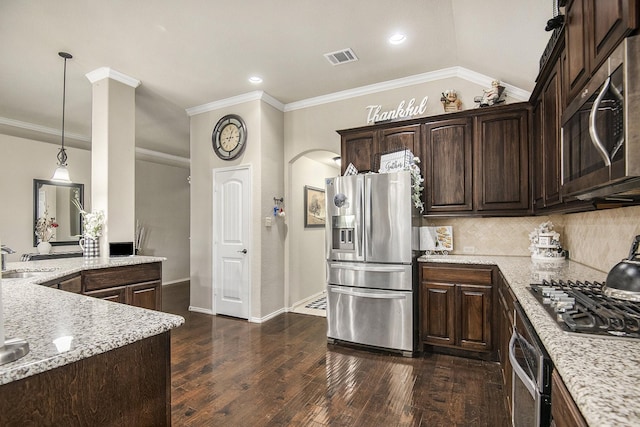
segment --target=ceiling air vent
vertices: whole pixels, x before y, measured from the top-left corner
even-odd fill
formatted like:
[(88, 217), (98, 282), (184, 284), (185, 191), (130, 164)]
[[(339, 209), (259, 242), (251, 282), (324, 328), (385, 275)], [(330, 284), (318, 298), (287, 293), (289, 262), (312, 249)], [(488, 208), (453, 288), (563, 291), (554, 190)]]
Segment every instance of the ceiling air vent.
[(327, 59), (332, 65), (337, 65), (357, 61), (358, 59), (353, 51), (349, 48), (338, 51), (324, 54)]

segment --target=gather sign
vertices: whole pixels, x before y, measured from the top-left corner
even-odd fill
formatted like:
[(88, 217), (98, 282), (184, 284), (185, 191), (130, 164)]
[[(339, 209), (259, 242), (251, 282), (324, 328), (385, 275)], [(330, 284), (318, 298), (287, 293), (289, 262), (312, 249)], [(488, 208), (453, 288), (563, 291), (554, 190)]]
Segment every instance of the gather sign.
[(398, 107), (392, 110), (382, 111), (382, 105), (370, 105), (365, 108), (368, 112), (367, 119), (368, 124), (404, 118), (409, 118), (415, 116), (424, 114), (427, 107), (428, 96), (425, 96), (419, 104), (416, 104), (415, 97), (408, 101), (403, 100), (399, 103)]

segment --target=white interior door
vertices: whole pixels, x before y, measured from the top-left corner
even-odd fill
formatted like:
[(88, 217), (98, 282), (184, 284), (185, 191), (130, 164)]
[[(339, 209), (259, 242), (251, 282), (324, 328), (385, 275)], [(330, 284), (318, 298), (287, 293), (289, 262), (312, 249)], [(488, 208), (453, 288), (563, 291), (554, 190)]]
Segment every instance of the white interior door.
[(239, 167), (231, 169), (227, 168), (214, 170), (213, 222), (214, 236), (213, 284), (214, 288), (214, 309), (217, 314), (221, 314), (248, 319), (250, 311), (250, 291), (249, 262), (251, 254), (250, 249), (250, 167)]

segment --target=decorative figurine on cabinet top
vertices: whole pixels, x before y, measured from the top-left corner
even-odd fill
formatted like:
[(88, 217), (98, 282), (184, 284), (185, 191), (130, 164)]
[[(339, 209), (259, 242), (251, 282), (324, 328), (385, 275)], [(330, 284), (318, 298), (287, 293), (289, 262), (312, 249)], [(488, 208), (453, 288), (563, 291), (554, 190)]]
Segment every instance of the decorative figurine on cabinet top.
[(442, 94), (441, 101), (443, 105), (445, 112), (453, 112), (461, 110), (462, 104), (461, 100), (458, 98), (456, 90), (452, 89), (448, 89), (450, 90), (445, 90)]
[(498, 80), (494, 80), (491, 84), (491, 88), (485, 89), (483, 91), (483, 95), (474, 97), (474, 102), (479, 103), (478, 107), (483, 107), (490, 106), (501, 103), (505, 101), (506, 94), (504, 91), (505, 87), (501, 85)]

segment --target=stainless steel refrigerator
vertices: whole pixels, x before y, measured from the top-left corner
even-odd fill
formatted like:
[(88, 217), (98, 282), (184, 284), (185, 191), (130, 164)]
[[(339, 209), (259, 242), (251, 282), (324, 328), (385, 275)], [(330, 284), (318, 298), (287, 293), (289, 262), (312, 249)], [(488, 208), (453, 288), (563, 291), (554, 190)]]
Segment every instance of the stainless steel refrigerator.
[(416, 298), (413, 283), (413, 248), (417, 249), (417, 227), (412, 227), (412, 220), (416, 221), (411, 199), (411, 174), (407, 171), (385, 174), (371, 174), (340, 177), (326, 179), (326, 205), (327, 311), (328, 339), (331, 344), (340, 341), (400, 351), (406, 356), (412, 356), (415, 348), (415, 326), (414, 303)]

